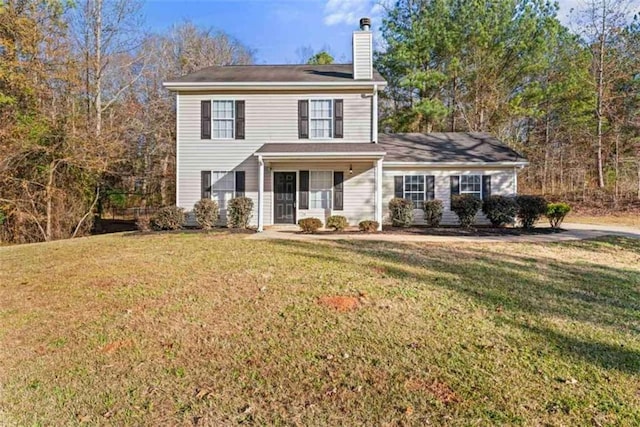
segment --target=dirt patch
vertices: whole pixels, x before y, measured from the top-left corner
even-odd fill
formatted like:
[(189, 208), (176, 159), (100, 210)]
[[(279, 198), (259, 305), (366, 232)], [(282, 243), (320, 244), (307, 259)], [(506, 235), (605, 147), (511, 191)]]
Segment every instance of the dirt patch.
[(446, 405), (457, 403), (461, 401), (460, 397), (454, 392), (448, 384), (436, 380), (432, 381), (421, 379), (414, 379), (406, 382), (405, 387), (408, 391), (417, 392), (421, 391), (432, 395), (439, 401)]
[(354, 310), (360, 307), (361, 303), (360, 298), (356, 297), (348, 296), (325, 296), (319, 298), (318, 303), (321, 305), (343, 312)]

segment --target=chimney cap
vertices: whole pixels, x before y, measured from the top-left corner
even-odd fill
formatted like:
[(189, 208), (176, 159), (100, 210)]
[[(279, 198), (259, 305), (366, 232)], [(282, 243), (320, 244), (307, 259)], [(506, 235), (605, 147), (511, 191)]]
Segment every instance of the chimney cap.
[(359, 22), (361, 31), (362, 30), (367, 31), (370, 29), (371, 25), (371, 19), (367, 17), (362, 17)]

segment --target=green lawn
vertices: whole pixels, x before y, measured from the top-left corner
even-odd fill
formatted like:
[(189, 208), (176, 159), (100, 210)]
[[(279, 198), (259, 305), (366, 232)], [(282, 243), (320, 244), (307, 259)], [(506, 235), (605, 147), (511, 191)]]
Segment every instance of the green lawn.
[[(558, 425), (640, 425), (640, 241), (617, 238), (563, 244), (395, 244), (358, 241), (310, 242), (245, 240), (243, 235), (185, 234), (139, 236), (109, 235), (46, 244), (0, 247), (0, 425), (195, 425), (262, 424), (325, 425), (485, 425), (489, 424)], [(338, 311), (319, 303), (329, 296), (356, 296), (359, 305), (350, 311)]]

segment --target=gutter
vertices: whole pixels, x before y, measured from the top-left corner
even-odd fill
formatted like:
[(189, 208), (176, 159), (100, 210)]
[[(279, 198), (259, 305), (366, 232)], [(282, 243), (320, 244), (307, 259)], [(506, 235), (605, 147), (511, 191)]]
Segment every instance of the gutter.
[(383, 158), (386, 152), (376, 152), (326, 152), (312, 153), (290, 152), (275, 153), (257, 152), (252, 155), (260, 157), (266, 160), (271, 160), (279, 158), (285, 159), (322, 158), (345, 158), (345, 161), (356, 158), (362, 158), (364, 159), (373, 157), (378, 158)]
[(358, 81), (353, 80), (345, 82), (163, 82), (163, 87), (169, 90), (193, 90), (218, 89), (235, 89), (239, 88), (244, 89), (277, 88), (287, 89), (288, 88), (323, 88), (338, 87), (343, 89), (348, 88), (352, 88), (357, 89), (375, 87), (377, 86), (384, 87), (387, 83), (383, 81)]
[(383, 167), (423, 167), (427, 166), (432, 167), (456, 167), (460, 166), (467, 167), (485, 167), (489, 166), (494, 167), (518, 167), (522, 168), (530, 164), (528, 161), (498, 162), (413, 162), (383, 161)]

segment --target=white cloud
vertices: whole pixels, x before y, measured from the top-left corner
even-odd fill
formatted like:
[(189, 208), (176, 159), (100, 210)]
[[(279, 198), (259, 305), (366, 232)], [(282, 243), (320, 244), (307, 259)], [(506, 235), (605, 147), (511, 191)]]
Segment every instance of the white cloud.
[(382, 11), (377, 2), (370, 0), (328, 0), (325, 6), (324, 15), (324, 23), (329, 26), (343, 24), (352, 26), (356, 26), (362, 17), (370, 17), (374, 19), (379, 16)]

